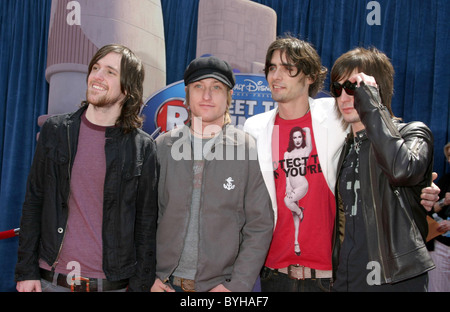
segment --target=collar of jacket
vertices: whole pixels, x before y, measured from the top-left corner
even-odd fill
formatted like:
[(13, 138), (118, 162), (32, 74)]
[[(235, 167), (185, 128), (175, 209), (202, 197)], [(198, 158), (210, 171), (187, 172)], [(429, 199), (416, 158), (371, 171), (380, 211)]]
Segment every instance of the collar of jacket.
[(367, 134), (365, 129), (361, 130), (356, 133), (356, 137), (354, 137), (354, 135), (352, 131), (351, 131), (347, 134), (346, 141), (347, 143), (360, 142), (361, 142), (367, 139)]
[[(238, 131), (232, 124), (226, 124), (222, 127), (222, 131), (218, 135), (211, 138), (210, 140), (215, 140), (214, 145), (219, 144), (235, 146), (239, 146), (245, 144), (245, 133), (242, 131)], [(178, 127), (174, 129), (169, 132), (172, 139), (167, 141), (167, 146), (172, 146), (175, 141), (179, 141), (176, 143), (183, 143), (191, 140), (191, 133), (190, 129), (189, 124)]]

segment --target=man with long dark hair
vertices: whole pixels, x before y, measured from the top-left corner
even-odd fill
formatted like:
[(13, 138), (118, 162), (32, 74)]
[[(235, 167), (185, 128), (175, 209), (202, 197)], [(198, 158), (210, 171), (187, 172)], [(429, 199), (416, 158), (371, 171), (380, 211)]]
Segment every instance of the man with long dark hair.
[(156, 194), (157, 177), (155, 144), (151, 138), (141, 130), (142, 119), (139, 115), (142, 103), (144, 72), (141, 60), (129, 49), (121, 45), (108, 45), (101, 48), (94, 56), (89, 65), (86, 98), (79, 110), (73, 113), (50, 117), (42, 127), (27, 185), (27, 189), (23, 208), (16, 275), (17, 291), (148, 291), (154, 280), (155, 270), (155, 241), (157, 209)]
[(335, 99), (337, 109), (343, 120), (343, 127), (347, 129), (349, 124), (351, 130), (343, 146), (338, 168), (336, 192), (336, 221), (334, 239), (333, 266), (335, 278), (333, 289), (340, 291), (427, 291), (427, 272), (435, 267), (425, 244), (428, 231), (427, 212), (420, 203), (421, 190), (429, 185), (432, 179), (433, 151), (433, 136), (429, 128), (421, 122), (404, 123), (392, 113), (391, 104), (394, 86), (394, 69), (388, 57), (377, 49), (356, 48), (344, 54), (337, 59), (331, 71), (331, 92)]

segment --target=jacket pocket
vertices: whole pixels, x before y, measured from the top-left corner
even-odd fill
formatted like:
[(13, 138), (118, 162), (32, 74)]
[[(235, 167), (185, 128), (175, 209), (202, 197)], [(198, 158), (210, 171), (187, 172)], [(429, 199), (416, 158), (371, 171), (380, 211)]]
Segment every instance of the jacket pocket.
[(122, 176), (123, 180), (127, 181), (138, 177), (141, 176), (143, 163), (142, 161), (138, 161), (136, 162), (129, 165), (131, 166), (125, 166)]
[(142, 173), (142, 162), (141, 161), (137, 162), (133, 162), (129, 164), (125, 164), (122, 172), (120, 184), (120, 194), (122, 194), (122, 200), (129, 205), (134, 205), (136, 200), (136, 194), (138, 187), (139, 183), (139, 179)]
[(46, 158), (50, 163), (58, 165), (63, 165), (68, 164), (70, 158), (68, 152), (58, 148), (57, 146), (53, 146), (51, 147), (47, 147), (46, 150), (46, 155), (45, 153)]
[(59, 188), (52, 184), (59, 183), (65, 184), (63, 182), (70, 178), (70, 157), (67, 151), (64, 151), (55, 146), (46, 149), (45, 158), (45, 180), (44, 184), (49, 192), (54, 193), (54, 189), (55, 190)]

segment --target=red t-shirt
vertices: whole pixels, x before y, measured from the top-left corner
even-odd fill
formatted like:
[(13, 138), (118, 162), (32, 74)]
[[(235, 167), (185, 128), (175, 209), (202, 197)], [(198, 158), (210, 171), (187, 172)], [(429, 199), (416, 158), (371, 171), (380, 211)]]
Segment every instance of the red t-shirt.
[(334, 197), (322, 173), (312, 131), (311, 113), (307, 113), (304, 117), (293, 120), (284, 120), (277, 115), (272, 140), (272, 150), (278, 210), (278, 218), (272, 241), (266, 261), (266, 266), (272, 268), (283, 268), (292, 264), (296, 264), (320, 270), (332, 270), (331, 259), (332, 237), (335, 213), (335, 202)]

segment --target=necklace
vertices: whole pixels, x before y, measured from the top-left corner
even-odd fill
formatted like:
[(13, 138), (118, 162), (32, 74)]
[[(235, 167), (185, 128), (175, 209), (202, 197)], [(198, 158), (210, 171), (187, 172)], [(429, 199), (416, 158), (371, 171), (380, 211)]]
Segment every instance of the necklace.
[(196, 131), (191, 127), (192, 128), (190, 128), (192, 132), (196, 135), (201, 137), (202, 138), (211, 138), (215, 136), (215, 133), (212, 133), (208, 136), (207, 136), (202, 133), (200, 133)]
[(291, 120), (295, 119), (302, 118), (307, 115), (310, 110), (310, 106), (308, 104), (308, 108), (306, 112), (302, 115), (296, 114), (299, 112), (297, 111), (292, 111), (288, 108), (284, 110), (280, 110), (280, 108), (278, 108), (278, 116), (283, 119), (287, 120)]

